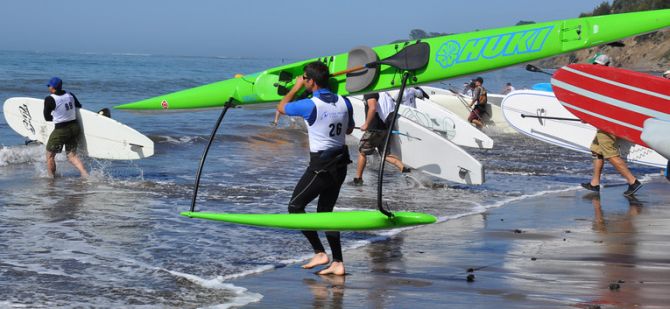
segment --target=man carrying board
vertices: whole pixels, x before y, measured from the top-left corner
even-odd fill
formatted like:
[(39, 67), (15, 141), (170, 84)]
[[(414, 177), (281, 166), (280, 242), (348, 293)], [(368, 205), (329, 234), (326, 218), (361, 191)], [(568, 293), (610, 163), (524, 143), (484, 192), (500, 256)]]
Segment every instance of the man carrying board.
[(56, 173), (56, 169), (55, 156), (65, 147), (68, 161), (80, 172), (82, 178), (88, 177), (88, 173), (76, 153), (81, 130), (77, 120), (76, 108), (81, 108), (81, 104), (73, 94), (66, 92), (62, 90), (62, 80), (57, 77), (52, 77), (47, 84), (50, 94), (45, 98), (43, 114), (46, 121), (53, 121), (55, 125), (55, 129), (50, 135), (46, 147), (46, 153), (47, 169), (50, 177), (55, 177)]
[[(626, 196), (633, 196), (642, 186), (638, 179), (632, 174), (624, 160), (620, 156), (618, 139), (615, 135), (602, 130), (598, 129), (590, 147), (592, 153), (593, 163), (593, 172), (591, 181), (586, 183), (581, 183), (582, 187), (588, 190), (596, 192), (600, 192), (600, 185), (601, 175), (604, 165), (604, 160), (608, 160), (625, 179), (628, 184), (628, 188), (623, 194)], [(604, 54), (599, 54), (593, 59), (592, 64), (597, 65), (610, 66), (610, 57)]]
[[(289, 213), (305, 213), (305, 207), (318, 196), (317, 212), (332, 212), (347, 172), (347, 165), (351, 163), (348, 150), (345, 144), (345, 136), (354, 130), (353, 108), (348, 99), (333, 93), (328, 89), (329, 73), (328, 68), (324, 63), (316, 61), (308, 64), (304, 69), (303, 75), (296, 78), (295, 84), (289, 92), (280, 102), (277, 109), (280, 113), (290, 116), (300, 116), (304, 118), (307, 124), (310, 150), (310, 163), (294, 190), (288, 209)], [(332, 252), (333, 260), (329, 267), (317, 273), (321, 275), (345, 275), (339, 231), (327, 231), (326, 236)], [(316, 231), (302, 231), (303, 235), (308, 239), (316, 255), (302, 268), (310, 269), (316, 266), (328, 264), (330, 261)], [(304, 86), (305, 90), (312, 93), (312, 98), (289, 103)]]

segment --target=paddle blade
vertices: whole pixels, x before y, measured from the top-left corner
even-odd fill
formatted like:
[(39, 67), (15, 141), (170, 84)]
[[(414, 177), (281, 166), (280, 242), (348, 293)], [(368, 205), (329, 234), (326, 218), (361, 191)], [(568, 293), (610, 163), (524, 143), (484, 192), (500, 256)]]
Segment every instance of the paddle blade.
[(403, 70), (417, 70), (423, 68), (428, 64), (430, 55), (430, 45), (424, 42), (420, 42), (412, 45), (409, 45), (396, 54), (378, 62), (384, 64)]
[(542, 70), (530, 64), (527, 64), (526, 66), (526, 70), (528, 71), (535, 72), (542, 72)]

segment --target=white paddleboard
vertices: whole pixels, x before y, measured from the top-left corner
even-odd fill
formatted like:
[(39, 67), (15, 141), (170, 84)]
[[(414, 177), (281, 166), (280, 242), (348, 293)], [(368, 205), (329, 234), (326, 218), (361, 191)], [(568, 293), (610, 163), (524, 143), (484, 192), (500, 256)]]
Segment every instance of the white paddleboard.
[[(456, 183), (477, 185), (484, 183), (484, 169), (482, 164), (461, 148), (433, 131), (400, 116), (397, 120), (396, 129), (402, 134), (393, 134), (390, 153), (399, 157), (406, 166), (413, 168), (432, 176)], [(365, 122), (364, 104), (360, 96), (350, 97), (354, 112), (354, 120), (358, 125)], [(361, 130), (355, 130), (351, 135), (359, 140), (363, 134)]]
[[(551, 117), (571, 119), (579, 119), (561, 105), (552, 92), (529, 90), (518, 90), (511, 93), (504, 98), (501, 105), (504, 116), (511, 126), (523, 134), (550, 144), (585, 153), (590, 153), (590, 145), (597, 131), (595, 127), (580, 121), (549, 119), (535, 117)], [(666, 167), (668, 161), (654, 150), (623, 140), (619, 140), (620, 150), (623, 158), (629, 162), (658, 167)]]
[[(488, 136), (457, 115), (447, 109), (428, 99), (420, 99), (416, 98), (416, 109), (405, 105), (401, 105), (399, 113), (403, 117), (429, 129), (435, 132), (459, 146), (483, 149), (489, 149), (493, 148), (493, 140)], [(388, 93), (393, 97), (397, 97), (398, 91), (392, 91)]]
[[(451, 91), (439, 88), (426, 86), (420, 86), (429, 96), (431, 101), (436, 103), (452, 112), (467, 122), (471, 110), (469, 106), (472, 98), (459, 94), (455, 94)], [(500, 107), (494, 104), (487, 104), (487, 115), (484, 115), (484, 122), (485, 126), (484, 131), (490, 131), (507, 134), (510, 133), (517, 133), (505, 120)]]
[[(77, 109), (77, 115), (82, 131), (78, 152), (93, 158), (115, 160), (131, 160), (145, 158), (154, 155), (154, 144), (150, 139), (133, 129), (115, 120), (84, 109)], [(43, 114), (44, 101), (40, 99), (19, 97), (6, 100), (3, 107), (4, 116), (8, 124), (12, 129), (25, 138), (46, 144), (50, 135), (54, 128), (54, 124), (45, 120)]]

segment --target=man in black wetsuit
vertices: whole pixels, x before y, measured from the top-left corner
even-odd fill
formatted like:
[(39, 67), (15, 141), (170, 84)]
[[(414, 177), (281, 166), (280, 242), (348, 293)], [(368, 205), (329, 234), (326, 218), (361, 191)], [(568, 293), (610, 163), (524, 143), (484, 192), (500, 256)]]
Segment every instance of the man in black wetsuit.
[[(348, 150), (345, 144), (345, 134), (351, 134), (354, 128), (353, 113), (352, 106), (348, 99), (333, 93), (328, 89), (329, 71), (325, 64), (317, 61), (308, 64), (304, 69), (304, 74), (296, 79), (295, 85), (280, 102), (277, 109), (280, 113), (291, 116), (302, 116), (308, 125), (308, 129), (310, 152), (310, 163), (294, 190), (288, 209), (289, 213), (304, 213), (307, 205), (318, 196), (317, 212), (332, 212), (338, 197), (341, 186), (345, 179), (347, 171), (347, 164), (351, 163)], [(317, 274), (324, 274), (345, 275), (340, 239), (340, 231), (327, 231), (326, 236), (332, 252), (333, 259), (331, 265)], [(326, 265), (330, 261), (316, 231), (302, 231), (314, 250), (315, 256), (302, 268), (309, 269), (319, 265)], [(289, 103), (303, 86), (313, 97)]]
[(55, 177), (56, 168), (55, 157), (65, 147), (68, 161), (80, 172), (82, 178), (88, 177), (88, 173), (83, 164), (76, 154), (77, 147), (81, 130), (77, 120), (76, 108), (81, 108), (81, 104), (73, 94), (62, 90), (62, 80), (57, 77), (53, 77), (47, 84), (50, 94), (45, 98), (44, 103), (43, 115), (46, 121), (53, 121), (55, 125), (55, 129), (50, 135), (46, 147), (46, 157), (48, 173), (50, 177)]

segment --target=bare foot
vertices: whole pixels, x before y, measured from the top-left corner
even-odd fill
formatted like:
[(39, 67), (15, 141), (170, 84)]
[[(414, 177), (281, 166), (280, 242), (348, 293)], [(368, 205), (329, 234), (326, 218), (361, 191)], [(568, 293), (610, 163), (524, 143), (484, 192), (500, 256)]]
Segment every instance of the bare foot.
[(329, 263), (329, 259), (327, 255), (323, 252), (318, 252), (320, 253), (316, 253), (314, 257), (312, 257), (308, 263), (303, 265), (302, 266), (303, 269), (310, 269), (316, 266), (328, 264)]
[(341, 276), (345, 275), (345, 268), (343, 262), (333, 262), (329, 267), (325, 269), (318, 272), (317, 274), (320, 275), (336, 275)]

